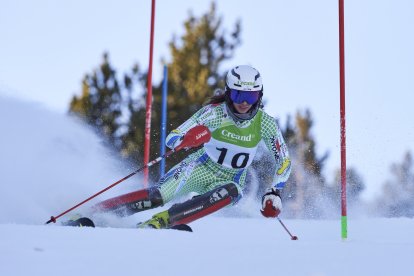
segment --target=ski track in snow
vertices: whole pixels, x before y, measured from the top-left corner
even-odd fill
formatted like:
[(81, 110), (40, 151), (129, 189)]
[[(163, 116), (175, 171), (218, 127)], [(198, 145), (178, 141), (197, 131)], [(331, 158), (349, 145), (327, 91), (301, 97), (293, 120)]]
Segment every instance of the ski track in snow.
[[(153, 210), (122, 219), (109, 216), (98, 217), (97, 221), (112, 227), (85, 228), (63, 227), (58, 224), (43, 225), (52, 215), (56, 215), (135, 170), (114, 159), (102, 145), (100, 139), (89, 129), (73, 118), (53, 113), (36, 104), (0, 97), (0, 124), (3, 128), (0, 146), (0, 165), (2, 176), (0, 210), (0, 275), (140, 275), (315, 275), (412, 275), (412, 265), (414, 246), (414, 220), (405, 218), (393, 219), (349, 219), (349, 237), (345, 242), (340, 239), (340, 220), (283, 220), (289, 230), (300, 239), (293, 242), (277, 220), (260, 218), (258, 203), (245, 198), (241, 205), (251, 218), (233, 218), (228, 210), (192, 223), (193, 233), (170, 230), (135, 229), (134, 224), (148, 218), (158, 210)], [(99, 200), (139, 188), (140, 178), (136, 176), (101, 196)], [(92, 202), (75, 211), (84, 211)]]

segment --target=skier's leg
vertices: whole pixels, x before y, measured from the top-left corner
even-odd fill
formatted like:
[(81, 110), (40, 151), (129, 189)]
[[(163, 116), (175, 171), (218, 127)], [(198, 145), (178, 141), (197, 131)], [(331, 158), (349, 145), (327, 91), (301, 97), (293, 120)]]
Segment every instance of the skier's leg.
[[(109, 199), (99, 203), (94, 206), (94, 210), (98, 212), (113, 212), (120, 216), (127, 216), (142, 211), (158, 207), (163, 205), (172, 199), (174, 195), (174, 191), (176, 190), (180, 183), (185, 183), (187, 179), (192, 172), (192, 168), (200, 162), (197, 161), (199, 157), (196, 153), (189, 156), (166, 173), (164, 177), (160, 181), (160, 186), (140, 190)], [(165, 190), (172, 192), (164, 193)]]
[(236, 203), (240, 199), (241, 195), (240, 189), (237, 185), (233, 183), (229, 183), (219, 187), (211, 191), (201, 195), (192, 198), (192, 199), (182, 203), (174, 205), (168, 210), (169, 214), (170, 225), (172, 226), (180, 224), (186, 224), (217, 211), (222, 208), (228, 205)]
[(138, 225), (139, 227), (166, 228), (181, 224), (186, 224), (212, 213), (228, 205), (237, 202), (241, 195), (241, 191), (237, 184), (233, 183), (228, 183), (203, 194), (195, 197), (185, 202), (173, 205), (171, 208), (163, 212), (154, 215), (152, 219), (142, 224)]
[(120, 216), (127, 216), (142, 211), (158, 207), (164, 204), (159, 189), (156, 187), (150, 187), (152, 188), (144, 189), (140, 190), (109, 199), (101, 202), (95, 205), (94, 209), (99, 212), (113, 212)]

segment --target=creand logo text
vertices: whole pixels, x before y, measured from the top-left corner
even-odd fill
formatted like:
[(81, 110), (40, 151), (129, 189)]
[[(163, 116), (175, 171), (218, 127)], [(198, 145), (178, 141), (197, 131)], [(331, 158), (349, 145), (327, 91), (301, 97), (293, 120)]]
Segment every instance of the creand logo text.
[(246, 85), (253, 86), (257, 83), (253, 82), (250, 82), (238, 81), (238, 84), (241, 85)]
[(228, 137), (233, 139), (241, 141), (245, 141), (250, 142), (252, 139), (252, 134), (246, 135), (248, 136), (244, 136), (236, 134), (235, 134), (224, 129), (221, 133), (224, 137)]

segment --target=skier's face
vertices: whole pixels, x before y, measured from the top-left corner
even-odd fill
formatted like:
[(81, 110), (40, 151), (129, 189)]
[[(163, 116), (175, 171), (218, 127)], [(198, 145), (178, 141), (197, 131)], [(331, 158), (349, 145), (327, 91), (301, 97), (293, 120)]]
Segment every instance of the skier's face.
[(260, 91), (243, 91), (239, 90), (231, 89), (229, 93), (229, 95), (234, 107), (239, 114), (244, 114), (248, 112), (252, 106), (253, 105), (260, 99), (261, 93)]
[(233, 105), (237, 112), (241, 114), (247, 113), (250, 109), (252, 106), (253, 105), (249, 104), (245, 101), (239, 104), (233, 102)]

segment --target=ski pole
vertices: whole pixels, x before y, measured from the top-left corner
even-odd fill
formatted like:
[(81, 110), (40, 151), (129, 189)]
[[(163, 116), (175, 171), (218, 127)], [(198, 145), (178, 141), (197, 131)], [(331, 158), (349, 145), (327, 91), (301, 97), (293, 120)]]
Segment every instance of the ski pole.
[(52, 222), (55, 223), (57, 219), (64, 215), (80, 206), (94, 198), (99, 195), (114, 187), (115, 186), (131, 177), (146, 168), (150, 167), (165, 158), (172, 154), (172, 153), (176, 151), (177, 150), (171, 150), (162, 156), (157, 158), (140, 168), (131, 173), (123, 178), (119, 180), (102, 190), (91, 196), (78, 204), (67, 210), (57, 216), (51, 216), (50, 220), (45, 223), (48, 224)]
[(298, 237), (294, 235), (293, 236), (290, 232), (279, 217), (277, 217), (278, 220), (283, 227), (290, 236), (291, 238), (291, 240), (298, 240)]
[(69, 209), (56, 216), (52, 216), (45, 224), (48, 224), (52, 222), (55, 223), (57, 219), (87, 202), (110, 189), (141, 171), (159, 162), (163, 159), (171, 155), (172, 153), (177, 152), (184, 148), (190, 148), (199, 146), (209, 141), (211, 137), (211, 133), (207, 127), (200, 125), (189, 130), (184, 136), (182, 141), (180, 145), (148, 163), (123, 178), (119, 180), (102, 190), (93, 195)]

